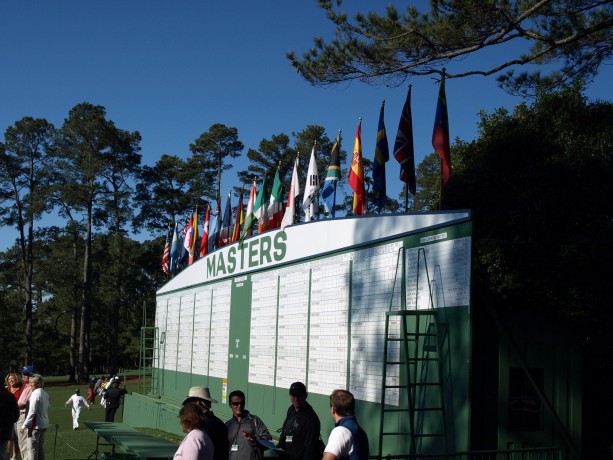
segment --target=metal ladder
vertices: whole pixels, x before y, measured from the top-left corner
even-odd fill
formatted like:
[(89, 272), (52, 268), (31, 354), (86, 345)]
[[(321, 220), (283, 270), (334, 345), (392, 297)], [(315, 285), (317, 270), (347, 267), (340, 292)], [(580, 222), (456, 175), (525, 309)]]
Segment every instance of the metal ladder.
[[(448, 448), (446, 428), (445, 393), (444, 389), (441, 327), (438, 320), (438, 310), (433, 308), (430, 279), (428, 279), (430, 295), (429, 309), (420, 310), (407, 310), (403, 300), (403, 310), (386, 312), (384, 346), (384, 355), (379, 440), (379, 458), (389, 455), (407, 455), (406, 446), (408, 440), (409, 455), (420, 453), (436, 453), (447, 452)], [(397, 445), (398, 452), (383, 452), (384, 447), (389, 450)], [(420, 253), (424, 258), (425, 266), (425, 253)]]
[(141, 327), (141, 331), (139, 373), (139, 393), (144, 395), (149, 394), (159, 395), (158, 375), (159, 351), (159, 327)]

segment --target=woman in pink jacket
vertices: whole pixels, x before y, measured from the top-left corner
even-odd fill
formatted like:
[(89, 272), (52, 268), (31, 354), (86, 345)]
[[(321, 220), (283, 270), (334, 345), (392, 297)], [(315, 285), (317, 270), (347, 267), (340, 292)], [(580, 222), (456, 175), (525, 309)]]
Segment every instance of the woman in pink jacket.
[(173, 458), (175, 460), (212, 460), (214, 451), (212, 441), (204, 430), (205, 420), (205, 414), (201, 407), (196, 403), (188, 403), (181, 408), (179, 415), (180, 421), (183, 430), (186, 434)]

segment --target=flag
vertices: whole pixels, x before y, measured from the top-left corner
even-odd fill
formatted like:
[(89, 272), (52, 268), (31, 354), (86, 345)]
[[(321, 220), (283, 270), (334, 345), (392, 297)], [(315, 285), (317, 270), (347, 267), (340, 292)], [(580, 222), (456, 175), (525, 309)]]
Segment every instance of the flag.
[(314, 145), (312, 149), (306, 181), (303, 199), (303, 209), (305, 213), (305, 222), (311, 221), (315, 215), (319, 213), (319, 189), (320, 187), (319, 178), (316, 160), (316, 145)]
[(348, 180), (349, 184), (354, 191), (353, 202), (353, 211), (354, 215), (364, 215), (366, 200), (364, 182), (364, 172), (362, 155), (361, 136), (361, 118), (360, 118), (357, 127), (353, 153)]
[(243, 225), (243, 230), (240, 237), (241, 241), (247, 236), (251, 236), (252, 228), (253, 224), (256, 219), (254, 212), (254, 208), (256, 197), (256, 181), (254, 180), (252, 185), (245, 215), (245, 221)]
[(175, 273), (177, 269), (178, 264), (180, 255), (180, 247), (178, 231), (178, 223), (175, 222), (174, 225), (173, 236), (171, 244), (170, 255), (170, 272)]
[(441, 171), (441, 192), (445, 187), (451, 176), (450, 140), (449, 135), (448, 115), (444, 83), (446, 78), (443, 74), (440, 84), (435, 120), (432, 138), (432, 144), (436, 152), (441, 159), (442, 164)]
[(198, 212), (197, 207), (192, 216), (192, 222), (191, 226), (192, 230), (190, 247), (188, 248), (189, 256), (188, 261), (188, 265), (190, 265), (194, 262), (197, 257), (196, 248), (196, 243), (198, 236)]
[(166, 235), (165, 243), (162, 260), (161, 263), (163, 271), (166, 275), (170, 273), (170, 237), (171, 229), (169, 226), (169, 229)]
[(373, 165), (373, 187), (374, 203), (377, 207), (379, 212), (385, 206), (387, 198), (386, 191), (385, 162), (389, 161), (389, 150), (388, 143), (384, 121), (384, 106), (385, 102), (384, 100), (381, 106), (377, 135), (377, 140), (375, 150), (375, 155)]
[(208, 252), (209, 229), (210, 217), (210, 205), (208, 205), (206, 211), (205, 217), (204, 226), (200, 247), (200, 257), (204, 257)]
[(414, 157), (414, 149), (412, 125), (411, 102), (411, 85), (409, 89), (405, 103), (402, 110), (397, 133), (394, 146), (394, 156), (400, 165), (400, 180), (406, 183), (409, 191), (414, 196), (416, 192), (416, 183)]
[(183, 242), (183, 246), (190, 260), (192, 259), (192, 255), (191, 250), (193, 246), (193, 237), (194, 233), (193, 226), (193, 212), (186, 224), (186, 228), (185, 230)]
[(189, 228), (191, 224), (191, 215), (186, 221), (184, 225), (182, 231), (180, 236), (179, 234), (180, 256), (178, 260), (178, 264), (184, 262), (186, 257), (188, 253), (188, 246), (185, 244), (188, 236)]
[(337, 184), (341, 176), (339, 155), (340, 147), (340, 133), (333, 145), (330, 157), (330, 161), (327, 172), (322, 191), (322, 197), (324, 201), (324, 206), (326, 213), (330, 215), (333, 219), (335, 217), (336, 191)]
[(219, 239), (219, 247), (225, 246), (231, 242), (231, 226), (232, 222), (231, 203), (231, 194), (229, 193), (223, 217)]
[(278, 166), (275, 176), (271, 192), (270, 201), (268, 208), (268, 214), (270, 221), (269, 228), (272, 229), (280, 227), (283, 214), (283, 210), (282, 189), (279, 168)]
[(266, 200), (265, 196), (266, 190), (266, 177), (264, 177), (263, 183), (255, 201), (254, 206), (254, 210), (253, 212), (255, 217), (258, 221), (258, 233), (263, 233), (269, 229), (269, 224), (268, 213), (266, 205)]
[(221, 222), (220, 217), (220, 213), (221, 201), (218, 196), (216, 206), (216, 210), (214, 214), (211, 219), (210, 225), (210, 229), (208, 245), (208, 254), (218, 247), (219, 247), (218, 240)]
[(239, 240), (241, 227), (244, 222), (244, 212), (243, 195), (244, 193), (242, 189), (239, 198), (239, 202), (236, 211), (235, 220), (232, 234), (230, 242), (235, 242)]
[(282, 231), (287, 225), (293, 225), (296, 213), (296, 199), (300, 193), (300, 188), (298, 178), (298, 171), (299, 157), (297, 156), (295, 161), (291, 180), (286, 209), (281, 224)]

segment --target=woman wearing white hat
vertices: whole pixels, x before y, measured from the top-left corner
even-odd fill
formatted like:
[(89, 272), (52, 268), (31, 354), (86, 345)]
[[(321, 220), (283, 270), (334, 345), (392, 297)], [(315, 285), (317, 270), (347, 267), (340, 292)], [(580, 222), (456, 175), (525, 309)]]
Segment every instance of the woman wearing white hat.
[(183, 430), (186, 434), (175, 454), (172, 460), (212, 460), (214, 450), (213, 445), (211, 440), (204, 430), (205, 416), (201, 406), (194, 402), (189, 402), (182, 407), (179, 413), (180, 422)]

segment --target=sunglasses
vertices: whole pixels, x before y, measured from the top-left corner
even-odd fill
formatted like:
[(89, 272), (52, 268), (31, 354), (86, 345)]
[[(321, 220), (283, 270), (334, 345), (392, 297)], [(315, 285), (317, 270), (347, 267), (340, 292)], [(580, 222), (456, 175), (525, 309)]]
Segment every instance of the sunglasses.
[(240, 401), (242, 402), (231, 402), (230, 405), (235, 407), (240, 406), (244, 406), (244, 401)]

